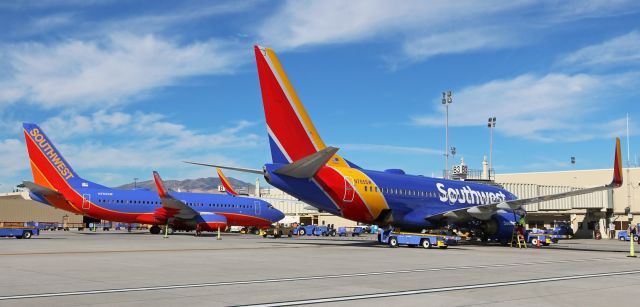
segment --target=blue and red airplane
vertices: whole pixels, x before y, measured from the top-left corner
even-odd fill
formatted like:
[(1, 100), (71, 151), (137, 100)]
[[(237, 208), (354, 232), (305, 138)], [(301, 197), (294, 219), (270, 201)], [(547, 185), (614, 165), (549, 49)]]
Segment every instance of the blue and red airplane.
[(268, 183), (319, 209), (354, 221), (383, 226), (395, 226), (407, 231), (417, 231), (452, 224), (477, 226), (476, 232), (482, 239), (510, 240), (515, 222), (519, 217), (513, 213), (523, 205), (616, 188), (622, 184), (622, 179), (619, 138), (616, 143), (613, 181), (609, 184), (597, 187), (526, 199), (518, 199), (515, 195), (500, 187), (478, 183), (410, 175), (399, 169), (380, 171), (364, 169), (337, 154), (338, 148), (326, 146), (310, 119), (272, 49), (254, 46), (271, 154), (272, 163), (265, 164), (262, 170), (232, 167), (192, 162), (187, 163), (230, 169), (264, 175)]
[[(158, 189), (157, 193), (144, 189), (127, 190), (110, 188), (81, 178), (72, 168), (41, 129), (35, 124), (23, 123), (23, 129), (33, 175), (34, 182), (24, 182), (33, 199), (60, 209), (98, 219), (126, 223), (140, 223), (153, 225), (149, 232), (156, 234), (161, 232), (160, 225), (164, 225), (166, 231), (175, 230), (213, 231), (232, 226), (240, 226), (265, 228), (282, 219), (284, 214), (263, 200), (245, 197), (238, 197), (220, 194), (170, 192), (166, 189), (158, 173), (153, 171), (155, 183)], [(222, 178), (224, 186), (230, 186), (223, 174)]]

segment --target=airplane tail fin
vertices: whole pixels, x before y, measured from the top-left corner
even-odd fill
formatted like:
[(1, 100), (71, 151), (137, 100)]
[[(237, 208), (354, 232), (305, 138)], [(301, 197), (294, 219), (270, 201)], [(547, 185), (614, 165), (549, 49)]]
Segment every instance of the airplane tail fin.
[(74, 189), (81, 187), (88, 187), (90, 183), (95, 187), (100, 185), (87, 181), (78, 176), (78, 175), (60, 153), (38, 125), (30, 123), (23, 123), (23, 130), (34, 181), (38, 185), (56, 191), (60, 191), (66, 185)]
[(168, 193), (169, 193), (164, 184), (164, 183), (159, 174), (157, 171), (153, 171), (154, 182), (157, 188), (158, 193), (160, 198), (162, 199), (167, 197)]
[(238, 194), (231, 185), (229, 181), (220, 168), (216, 168), (217, 173), (222, 185), (224, 188), (227, 194), (231, 195), (232, 196), (237, 196)]
[[(291, 84), (273, 50), (259, 46), (254, 47), (260, 84), (272, 158), (274, 163), (291, 163), (309, 156), (326, 148), (327, 147), (321, 138)], [(334, 155), (328, 162), (332, 166), (348, 167), (347, 162), (338, 155)]]
[(615, 187), (619, 187), (623, 185), (622, 164), (621, 154), (620, 143), (620, 139), (616, 138), (615, 158), (614, 161), (614, 170), (613, 179), (611, 185)]

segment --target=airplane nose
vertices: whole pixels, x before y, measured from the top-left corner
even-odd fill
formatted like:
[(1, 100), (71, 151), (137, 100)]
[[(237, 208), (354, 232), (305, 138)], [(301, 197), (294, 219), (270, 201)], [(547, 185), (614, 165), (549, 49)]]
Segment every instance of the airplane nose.
[(273, 222), (276, 222), (282, 220), (284, 217), (284, 213), (281, 213), (283, 212), (279, 210), (274, 208), (275, 212), (273, 214)]

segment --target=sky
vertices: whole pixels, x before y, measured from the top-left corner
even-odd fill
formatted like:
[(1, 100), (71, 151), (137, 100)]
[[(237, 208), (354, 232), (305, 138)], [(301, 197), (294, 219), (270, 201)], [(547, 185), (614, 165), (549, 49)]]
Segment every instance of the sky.
[[(154, 169), (170, 180), (214, 176), (214, 170), (180, 163), (185, 160), (258, 168), (271, 160), (252, 45), (258, 44), (273, 48), (325, 143), (340, 148), (340, 155), (367, 169), (403, 168), (407, 173), (440, 176), (445, 165), (445, 108), (441, 103), (441, 92), (451, 89), (454, 98), (449, 107), (449, 144), (457, 149), (449, 164), (458, 163), (462, 156), (471, 169), (480, 169), (483, 157), (489, 154), (490, 133), (486, 118), (495, 116), (492, 163), (497, 173), (556, 171), (613, 167), (614, 137), (622, 137), (623, 155), (627, 161), (626, 117), (629, 113), (630, 163), (635, 163), (640, 150), (640, 1), (425, 1), (333, 0), (311, 1), (184, 1), (46, 0), (42, 1), (0, 1), (0, 135), (0, 191), (8, 191), (21, 181), (32, 179), (22, 132), (21, 122), (38, 123), (82, 178), (112, 186), (151, 178)], [(230, 172), (226, 175), (254, 183), (256, 176)], [(571, 165), (570, 156), (576, 156), (576, 165)]]

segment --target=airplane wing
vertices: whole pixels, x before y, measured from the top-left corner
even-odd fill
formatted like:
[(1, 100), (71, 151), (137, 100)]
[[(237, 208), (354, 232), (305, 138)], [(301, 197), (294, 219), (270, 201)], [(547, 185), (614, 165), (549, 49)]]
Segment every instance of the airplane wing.
[(202, 163), (186, 161), (182, 161), (182, 162), (195, 165), (205, 166), (218, 168), (231, 170), (250, 173), (264, 175), (264, 170), (235, 167), (224, 166), (211, 164)]
[(153, 173), (155, 184), (156, 184), (159, 196), (161, 199), (163, 207), (161, 213), (168, 217), (176, 218), (186, 220), (190, 220), (200, 214), (180, 200), (177, 199), (170, 195), (168, 191), (165, 187), (163, 182), (158, 172), (154, 171)]
[(228, 180), (220, 168), (216, 168), (217, 173), (222, 184), (227, 194), (233, 196), (237, 196), (238, 194), (233, 188)]
[(519, 199), (484, 205), (457, 209), (431, 216), (427, 216), (426, 219), (436, 219), (446, 218), (461, 219), (469, 216), (484, 220), (490, 218), (496, 211), (501, 210), (511, 211), (519, 208), (524, 205), (545, 201), (548, 201), (600, 191), (615, 189), (621, 186), (623, 182), (622, 171), (622, 164), (620, 148), (620, 139), (616, 138), (615, 158), (614, 162), (613, 177), (611, 183), (604, 185), (560, 193), (541, 196), (523, 199)]

